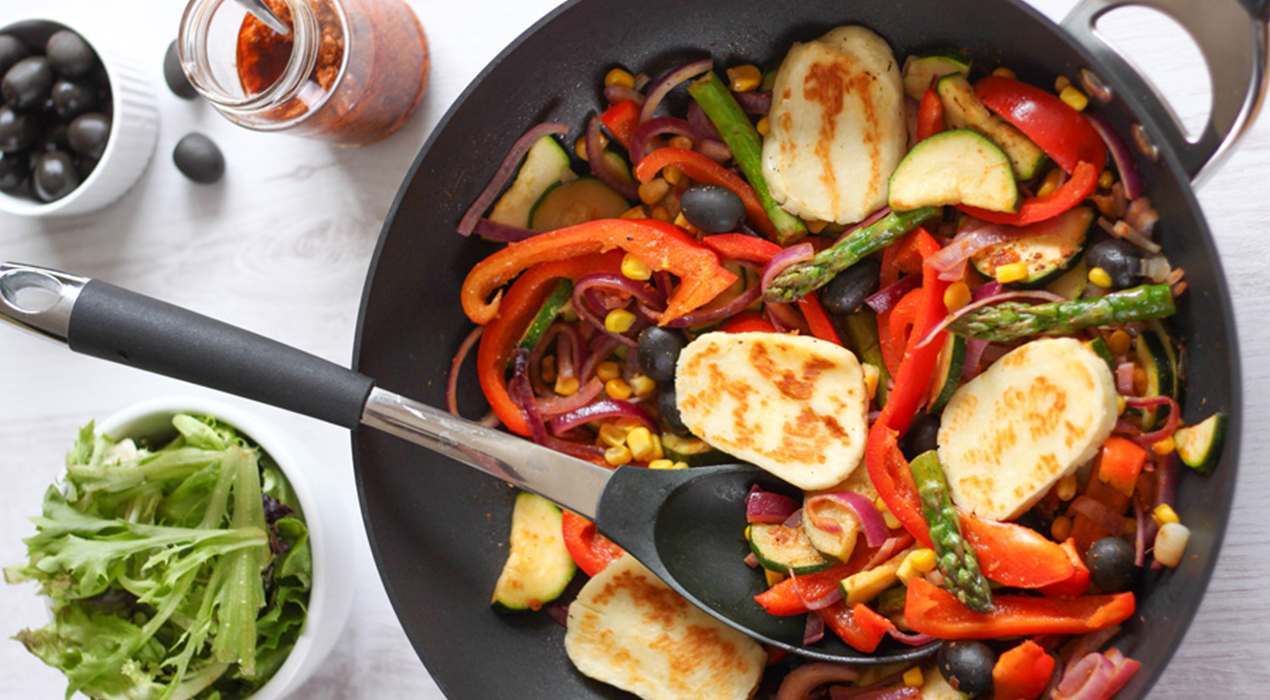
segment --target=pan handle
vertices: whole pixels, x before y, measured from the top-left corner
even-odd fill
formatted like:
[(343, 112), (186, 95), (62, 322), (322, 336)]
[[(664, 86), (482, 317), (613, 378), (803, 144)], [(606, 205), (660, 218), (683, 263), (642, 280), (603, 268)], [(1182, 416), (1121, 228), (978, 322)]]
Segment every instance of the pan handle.
[[(1072, 37), (1097, 58), (1102, 79), (1118, 94), (1129, 95), (1148, 106), (1141, 122), (1149, 139), (1175, 153), (1181, 164), (1197, 186), (1213, 173), (1254, 120), (1262, 104), (1266, 89), (1267, 39), (1270, 0), (1081, 0), (1061, 23)], [(1213, 99), (1209, 120), (1197, 141), (1189, 141), (1175, 114), (1149, 84), (1120, 53), (1094, 30), (1100, 16), (1116, 8), (1135, 5), (1157, 10), (1171, 17), (1190, 33), (1197, 43), (1210, 71)]]
[(65, 342), (75, 351), (238, 395), (350, 428), (358, 427), (373, 380), (336, 364), (247, 331), (110, 284), (31, 265), (0, 263), (0, 318), (52, 340)]

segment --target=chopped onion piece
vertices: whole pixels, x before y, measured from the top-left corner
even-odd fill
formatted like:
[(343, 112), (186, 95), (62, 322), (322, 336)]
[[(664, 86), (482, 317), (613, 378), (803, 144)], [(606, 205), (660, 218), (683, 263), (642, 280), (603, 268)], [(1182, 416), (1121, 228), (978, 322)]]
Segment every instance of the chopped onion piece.
[(798, 509), (798, 505), (793, 499), (778, 493), (764, 490), (754, 484), (746, 498), (746, 513), (747, 523), (782, 523), (792, 515)]
[(1131, 200), (1143, 195), (1143, 185), (1142, 180), (1138, 172), (1131, 152), (1127, 144), (1103, 117), (1093, 114), (1086, 114), (1091, 124), (1101, 137), (1111, 154), (1124, 186), (1125, 196)]
[(713, 69), (713, 61), (709, 58), (704, 58), (684, 65), (672, 70), (653, 84), (648, 91), (648, 96), (642, 107), (640, 117), (641, 123), (650, 120), (658, 107), (669, 92), (682, 83), (705, 73)]
[(824, 662), (803, 663), (785, 676), (776, 695), (774, 700), (806, 700), (815, 689), (830, 683), (847, 683), (856, 681), (859, 677), (859, 671), (849, 665)]
[(889, 532), (881, 514), (871, 500), (859, 493), (844, 491), (813, 496), (805, 501), (804, 508), (805, 516), (811, 518), (811, 523), (818, 528), (832, 533), (837, 530), (837, 524), (825, 523), (833, 527), (822, 527), (821, 520), (815, 516), (816, 505), (835, 500), (850, 509), (858, 521), (869, 547), (880, 547), (886, 542)]

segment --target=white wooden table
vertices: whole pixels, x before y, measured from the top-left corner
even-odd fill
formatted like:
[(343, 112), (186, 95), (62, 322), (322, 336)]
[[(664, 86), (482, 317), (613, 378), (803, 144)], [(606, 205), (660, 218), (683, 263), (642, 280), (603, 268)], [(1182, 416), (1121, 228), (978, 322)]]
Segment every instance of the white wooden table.
[[(346, 364), (350, 358), (357, 306), (375, 239), (398, 185), (427, 134), (459, 92), (499, 50), (555, 4), (555, 0), (412, 1), (431, 39), (432, 83), (421, 109), (403, 130), (388, 141), (360, 150), (339, 150), (301, 139), (252, 133), (230, 125), (204, 104), (179, 100), (162, 87), (161, 58), (174, 34), (183, 2), (94, 2), (90, 0), (6, 0), (0, 7), (0, 24), (43, 14), (47, 8), (134, 35), (135, 58), (150, 71), (160, 95), (162, 125), (154, 161), (137, 186), (112, 208), (84, 218), (42, 223), (0, 216), (0, 258), (47, 265), (96, 277), (177, 303)], [(1259, 459), (1270, 447), (1270, 325), (1264, 321), (1270, 297), (1266, 182), (1270, 177), (1270, 119), (1264, 119), (1200, 195), (1230, 277), (1243, 350), (1246, 410), (1242, 471), (1229, 531), (1214, 581), (1185, 642), (1153, 694), (1163, 698), (1191, 698), (1215, 692), (1225, 697), (1261, 697), (1270, 685), (1270, 636), (1262, 629), (1270, 617), (1270, 532), (1264, 517), (1270, 502), (1270, 477)], [(31, 337), (0, 329), (0, 563), (18, 562), (42, 491), (57, 473), (77, 426), (131, 403), (160, 395), (205, 393), (201, 389), (71, 354)], [(358, 557), (351, 564), (359, 585), (352, 622), (324, 669), (297, 698), (440, 698), (440, 693), (411, 649), (383, 592), (363, 534), (358, 531)], [(1192, 54), (1174, 49), (1158, 23), (1112, 17), (1114, 32), (1169, 90), (1179, 113), (1199, 124), (1208, 109), (1203, 74)], [(315, 467), (355, 494), (346, 432), (252, 403), (250, 408), (287, 427), (327, 459)], [(11, 641), (0, 641), (0, 698), (60, 698), (65, 681)], [(182, 135), (198, 129), (217, 141), (229, 161), (225, 181), (213, 186), (195, 186), (182, 178), (171, 163), (171, 148)], [(8, 636), (23, 626), (42, 624), (47, 613), (29, 586), (0, 586), (0, 635)], [(1073, 0), (1031, 0), (1055, 20), (1072, 6)]]

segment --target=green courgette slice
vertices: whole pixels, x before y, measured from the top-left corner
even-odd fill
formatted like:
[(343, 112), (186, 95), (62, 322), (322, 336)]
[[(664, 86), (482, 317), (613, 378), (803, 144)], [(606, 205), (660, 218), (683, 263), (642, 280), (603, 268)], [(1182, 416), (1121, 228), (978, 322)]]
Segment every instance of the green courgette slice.
[(1187, 466), (1202, 474), (1208, 475), (1212, 472), (1220, 458), (1228, 421), (1227, 414), (1218, 412), (1198, 424), (1178, 429), (1173, 436), (1178, 455)]
[(788, 527), (776, 524), (755, 524), (746, 528), (746, 537), (752, 551), (763, 568), (787, 574), (792, 572), (797, 575), (813, 573), (830, 567), (832, 562), (813, 547), (802, 527)]
[(557, 505), (537, 495), (524, 492), (517, 494), (513, 511), (508, 558), (495, 586), (491, 601), (492, 606), (501, 611), (537, 610), (561, 595), (575, 574), (576, 566), (564, 544), (562, 528), (562, 511)]

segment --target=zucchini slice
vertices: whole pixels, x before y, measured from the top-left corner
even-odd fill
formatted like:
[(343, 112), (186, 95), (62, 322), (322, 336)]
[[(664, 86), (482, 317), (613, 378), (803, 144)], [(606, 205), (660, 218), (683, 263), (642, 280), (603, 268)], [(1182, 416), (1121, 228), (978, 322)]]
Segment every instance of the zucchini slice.
[(561, 182), (572, 180), (576, 177), (570, 167), (569, 153), (551, 136), (543, 136), (530, 148), (511, 185), (496, 203), (489, 217), (493, 222), (526, 229), (529, 225), (531, 210), (546, 191)]
[(1173, 436), (1176, 446), (1176, 450), (1183, 463), (1200, 473), (1206, 475), (1212, 472), (1220, 458), (1228, 421), (1227, 414), (1218, 412), (1198, 424), (1178, 429)]
[(704, 441), (693, 437), (685, 437), (666, 432), (661, 437), (665, 458), (675, 462), (683, 462), (691, 466), (703, 466), (726, 463), (729, 459), (728, 455), (714, 448)]
[(591, 177), (584, 177), (566, 182), (557, 183), (546, 190), (532, 207), (528, 216), (528, 227), (535, 231), (549, 231), (593, 220), (618, 217), (630, 207), (627, 201), (618, 193), (599, 180)]
[(1019, 194), (1010, 162), (1001, 149), (975, 131), (967, 129), (956, 129), (937, 134), (916, 144), (894, 170), (889, 183), (889, 205), (893, 210), (906, 211), (928, 206), (966, 204), (995, 211), (1012, 212), (1017, 206)]
[(950, 333), (940, 353), (936, 367), (935, 380), (931, 390), (927, 412), (932, 414), (941, 412), (960, 384), (964, 366), (966, 350), (966, 338)]
[(1078, 261), (1085, 246), (1089, 230), (1095, 220), (1094, 209), (1081, 205), (1051, 219), (1028, 226), (1023, 238), (998, 243), (972, 256), (972, 263), (979, 272), (990, 278), (995, 277), (995, 269), (1001, 265), (1022, 262), (1027, 266), (1027, 277), (1020, 283), (1024, 285), (1042, 285), (1056, 278)]
[[(1138, 362), (1146, 374), (1146, 384), (1144, 396), (1167, 396), (1176, 399), (1179, 394), (1178, 371), (1177, 357), (1170, 337), (1158, 321), (1152, 321), (1145, 330), (1134, 339), (1134, 351)], [(1141, 408), (1143, 431), (1149, 431), (1157, 427), (1164, 416), (1167, 408)]]
[(545, 300), (523, 335), (518, 347), (532, 351), (538, 344), (565, 305), (570, 302), (574, 285), (573, 281), (567, 278), (559, 279), (552, 291)]
[(746, 527), (746, 537), (753, 552), (763, 568), (787, 574), (792, 572), (797, 575), (813, 573), (830, 567), (834, 563), (814, 548), (803, 529), (774, 524), (755, 524)]
[(1088, 267), (1083, 256), (1068, 269), (1047, 285), (1046, 289), (1070, 300), (1081, 297), (1088, 285)]
[(907, 96), (919, 101), (935, 79), (952, 74), (968, 75), (970, 68), (970, 62), (966, 57), (951, 52), (947, 53), (907, 57), (902, 70), (904, 89)]
[(1091, 340), (1086, 342), (1086, 345), (1097, 355), (1106, 362), (1114, 374), (1116, 368), (1115, 357), (1105, 339), (1101, 336), (1096, 336)]
[(535, 494), (523, 492), (516, 496), (513, 512), (508, 558), (494, 588), (491, 603), (496, 609), (507, 611), (537, 610), (561, 595), (575, 574), (576, 567), (563, 542), (561, 509), (553, 503)]
[(947, 124), (952, 128), (970, 128), (984, 135), (995, 143), (1007, 154), (1016, 175), (1020, 180), (1029, 180), (1036, 176), (1047, 158), (1042, 150), (1034, 144), (1016, 128), (993, 114), (983, 105), (975, 95), (972, 87), (964, 75), (952, 74), (939, 79), (936, 88), (944, 107)]

